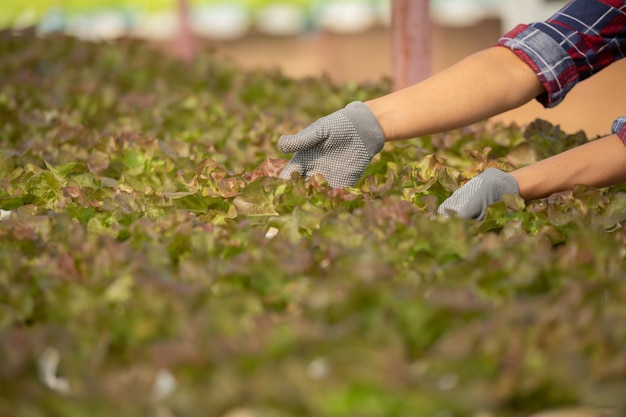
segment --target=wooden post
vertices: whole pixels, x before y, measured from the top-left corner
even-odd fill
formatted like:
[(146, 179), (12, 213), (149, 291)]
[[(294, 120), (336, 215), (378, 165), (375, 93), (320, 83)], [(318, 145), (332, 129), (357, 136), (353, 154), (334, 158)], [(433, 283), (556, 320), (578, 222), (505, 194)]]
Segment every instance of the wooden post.
[(177, 6), (178, 26), (178, 30), (172, 46), (174, 56), (186, 62), (190, 62), (195, 59), (197, 52), (196, 44), (194, 36), (190, 26), (190, 9), (188, 0), (178, 0)]
[(419, 82), (430, 76), (432, 71), (432, 23), (430, 17), (429, 0), (392, 0), (392, 26), (391, 30), (392, 42), (393, 76), (393, 89), (397, 90)]

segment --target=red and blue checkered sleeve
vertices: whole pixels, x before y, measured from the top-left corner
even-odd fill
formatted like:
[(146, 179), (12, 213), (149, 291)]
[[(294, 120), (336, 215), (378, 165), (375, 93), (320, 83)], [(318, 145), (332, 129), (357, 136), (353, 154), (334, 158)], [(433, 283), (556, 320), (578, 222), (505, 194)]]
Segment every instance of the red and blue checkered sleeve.
[(612, 129), (612, 133), (618, 136), (626, 146), (626, 116), (625, 116), (618, 118), (613, 124)]
[(539, 22), (528, 25), (520, 25), (502, 37), (497, 44), (510, 49), (534, 70), (547, 91), (536, 99), (546, 107), (553, 107), (559, 104), (576, 84), (601, 70), (612, 63), (626, 56), (626, 0), (574, 0), (545, 22)]

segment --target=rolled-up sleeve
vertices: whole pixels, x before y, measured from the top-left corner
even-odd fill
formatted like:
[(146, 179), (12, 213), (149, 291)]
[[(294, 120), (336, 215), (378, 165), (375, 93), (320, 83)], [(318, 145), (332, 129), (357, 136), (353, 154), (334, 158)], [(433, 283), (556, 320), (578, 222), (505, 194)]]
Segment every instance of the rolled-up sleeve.
[(613, 124), (612, 129), (612, 133), (618, 136), (626, 146), (626, 116), (625, 116), (618, 118)]
[(535, 71), (547, 92), (536, 98), (546, 107), (553, 107), (559, 104), (576, 84), (601, 70), (616, 61), (626, 56), (626, 0), (574, 0), (545, 22), (539, 22), (528, 25), (519, 25), (500, 39), (497, 45), (509, 48)]

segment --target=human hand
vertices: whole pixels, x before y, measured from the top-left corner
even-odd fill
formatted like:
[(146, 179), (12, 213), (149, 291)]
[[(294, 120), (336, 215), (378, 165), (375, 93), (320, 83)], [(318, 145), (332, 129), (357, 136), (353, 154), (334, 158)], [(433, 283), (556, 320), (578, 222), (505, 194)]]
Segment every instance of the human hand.
[(461, 218), (483, 220), (486, 214), (488, 206), (501, 201), (504, 195), (509, 194), (519, 195), (519, 189), (517, 181), (513, 176), (498, 169), (494, 168), (490, 168), (473, 178), (463, 186), (457, 190), (439, 206), (437, 213), (447, 218), (451, 213)]
[(298, 172), (307, 179), (316, 174), (322, 174), (332, 188), (352, 187), (360, 179), (371, 160), (384, 146), (384, 134), (376, 118), (369, 108), (363, 102), (352, 102), (342, 109), (318, 120), (297, 134), (281, 136), (277, 145), (283, 153), (296, 153), (280, 174), (280, 178), (286, 179), (290, 178), (293, 172)]

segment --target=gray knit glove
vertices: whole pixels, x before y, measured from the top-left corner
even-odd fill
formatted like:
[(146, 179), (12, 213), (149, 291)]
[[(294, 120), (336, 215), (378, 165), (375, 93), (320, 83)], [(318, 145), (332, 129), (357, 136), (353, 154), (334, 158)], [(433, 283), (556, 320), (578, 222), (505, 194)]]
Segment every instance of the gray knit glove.
[(445, 217), (452, 213), (458, 217), (470, 219), (483, 220), (486, 215), (488, 206), (501, 201), (504, 195), (509, 194), (519, 195), (519, 188), (516, 180), (513, 176), (495, 168), (489, 168), (469, 181), (462, 187), (457, 190), (439, 206), (437, 213)]
[(279, 138), (278, 146), (283, 153), (296, 153), (280, 174), (280, 178), (289, 179), (293, 172), (298, 172), (307, 179), (318, 173), (324, 176), (330, 186), (334, 188), (352, 187), (360, 179), (371, 160), (384, 146), (384, 135), (376, 118), (369, 108), (362, 102), (352, 102), (342, 109), (318, 120), (300, 132), (294, 135), (286, 135)]

